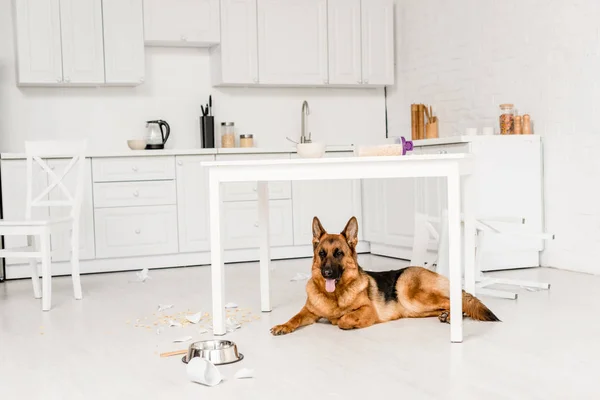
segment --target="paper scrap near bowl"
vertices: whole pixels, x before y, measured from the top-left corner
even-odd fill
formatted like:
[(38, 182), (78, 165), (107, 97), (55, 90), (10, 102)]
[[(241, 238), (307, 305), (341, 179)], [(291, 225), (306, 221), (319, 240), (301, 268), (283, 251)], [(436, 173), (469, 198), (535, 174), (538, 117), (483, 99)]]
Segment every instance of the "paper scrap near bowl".
[(186, 371), (189, 379), (194, 382), (209, 386), (215, 386), (222, 381), (222, 377), (216, 366), (206, 359), (195, 357), (187, 363)]

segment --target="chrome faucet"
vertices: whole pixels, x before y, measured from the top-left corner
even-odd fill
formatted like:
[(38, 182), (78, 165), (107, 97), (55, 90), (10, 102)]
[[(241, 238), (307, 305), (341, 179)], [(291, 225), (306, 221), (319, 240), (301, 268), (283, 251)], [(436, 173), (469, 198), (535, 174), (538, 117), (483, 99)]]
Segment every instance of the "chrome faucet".
[(308, 124), (308, 116), (310, 112), (309, 106), (307, 101), (304, 101), (302, 105), (301, 120), (301, 132), (300, 143), (310, 143), (311, 141), (311, 135), (309, 132), (307, 138)]

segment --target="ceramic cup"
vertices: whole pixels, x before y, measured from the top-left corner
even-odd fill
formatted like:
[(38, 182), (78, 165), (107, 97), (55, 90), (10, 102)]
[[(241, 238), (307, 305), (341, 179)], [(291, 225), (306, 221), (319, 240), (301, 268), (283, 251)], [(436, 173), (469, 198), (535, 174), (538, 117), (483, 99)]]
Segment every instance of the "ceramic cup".
[(186, 370), (187, 372), (188, 378), (194, 382), (209, 386), (215, 386), (221, 382), (222, 377), (216, 366), (207, 360), (199, 357), (195, 357), (188, 362)]

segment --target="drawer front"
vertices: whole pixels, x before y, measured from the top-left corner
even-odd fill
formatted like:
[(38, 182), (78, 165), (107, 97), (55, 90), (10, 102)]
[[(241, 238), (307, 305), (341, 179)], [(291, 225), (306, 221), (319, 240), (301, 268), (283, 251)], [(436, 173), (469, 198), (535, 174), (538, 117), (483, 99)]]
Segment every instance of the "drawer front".
[(172, 205), (176, 204), (176, 188), (175, 181), (151, 181), (129, 182), (107, 182), (94, 184), (94, 208), (116, 207), (139, 206), (166, 205)]
[(449, 154), (470, 153), (470, 145), (467, 143), (461, 143), (457, 144), (453, 144), (432, 146), (424, 146), (418, 147), (418, 154)]
[(151, 157), (131, 157), (109, 158), (97, 158), (93, 159), (93, 176), (94, 182), (142, 181), (145, 180), (172, 180), (175, 176), (175, 161), (173, 156), (159, 156)]
[(95, 210), (96, 258), (106, 258), (163, 254), (172, 254), (178, 252), (177, 218), (177, 211), (176, 206), (151, 206), (145, 207), (108, 208)]
[[(257, 182), (241, 182), (239, 183), (227, 183), (223, 184), (223, 201), (227, 202), (246, 201), (257, 200)], [(276, 182), (269, 182), (269, 199), (273, 200), (278, 199), (291, 199), (291, 183), (288, 181), (282, 181)], [(246, 160), (265, 159), (289, 159), (290, 155), (286, 153), (284, 154), (265, 154), (257, 155), (253, 154), (237, 155), (217, 155), (216, 160), (221, 161)]]
[[(233, 249), (259, 248), (258, 209), (257, 202), (248, 201), (246, 202), (231, 202), (223, 204), (224, 224), (224, 249)], [(292, 210), (291, 200), (273, 200), (269, 202), (270, 232), (270, 246), (280, 246), (293, 245)]]

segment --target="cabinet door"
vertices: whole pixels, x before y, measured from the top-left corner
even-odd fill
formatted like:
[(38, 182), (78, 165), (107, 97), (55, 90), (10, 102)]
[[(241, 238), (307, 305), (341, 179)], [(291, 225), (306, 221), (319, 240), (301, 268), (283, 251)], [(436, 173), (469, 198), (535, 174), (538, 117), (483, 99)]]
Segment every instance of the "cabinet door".
[(381, 85), (394, 85), (394, 32), (393, 25), (394, 21), (393, 4), (393, 0), (363, 0), (361, 9), (362, 13), (362, 71), (364, 84)]
[[(7, 220), (20, 221), (25, 220), (27, 183), (26, 174), (26, 160), (2, 160), (0, 166), (1, 172), (2, 202), (3, 218)], [(34, 168), (33, 191), (35, 197), (39, 194), (48, 186), (48, 180), (46, 172), (41, 169), (36, 163)], [(22, 236), (6, 236), (4, 239), (4, 248), (22, 247), (27, 245), (26, 237)], [(43, 220), (49, 218), (49, 212), (47, 207), (36, 207), (32, 209), (32, 220)], [(18, 259), (6, 258), (6, 265), (27, 263), (27, 259)]]
[[(258, 202), (254, 201), (244, 201), (242, 202), (232, 202), (223, 204), (223, 237), (225, 249), (236, 249), (259, 248)], [(293, 245), (292, 212), (291, 200), (269, 200), (270, 236), (270, 246), (280, 246)]]
[(320, 85), (328, 83), (327, 38), (327, 0), (258, 0), (259, 83), (268, 84), (305, 84)]
[(57, 84), (63, 80), (60, 22), (60, 11), (59, 0), (15, 0), (15, 26), (17, 57), (17, 79), (19, 85), (44, 84)]
[(362, 207), (363, 223), (362, 228), (364, 240), (376, 243), (384, 243), (385, 213), (385, 180), (381, 179), (366, 179), (361, 182), (362, 186)]
[(99, 84), (104, 83), (104, 58), (102, 16), (102, 0), (60, 0), (60, 10), (63, 64), (63, 78), (65, 83), (78, 84)]
[(210, 161), (214, 161), (214, 156), (176, 156), (177, 202), (179, 237), (179, 252), (193, 252), (206, 251), (210, 250), (210, 242), (208, 198), (208, 179), (206, 170), (200, 166), (201, 162)]
[(384, 195), (385, 225), (384, 244), (399, 247), (412, 247), (413, 243), (414, 229), (415, 196), (416, 184), (415, 179), (407, 178), (401, 179), (386, 179), (384, 185)]
[(329, 84), (358, 84), (362, 83), (361, 58), (361, 0), (328, 0), (328, 26), (329, 80)]
[(258, 52), (257, 29), (257, 13), (256, 0), (221, 0), (221, 44), (216, 56), (220, 56), (220, 82), (230, 84), (247, 84), (258, 83)]
[[(312, 241), (312, 221), (314, 216), (318, 217), (326, 231), (332, 233), (337, 233), (341, 232), (350, 218), (355, 215), (359, 223), (359, 240), (363, 238), (360, 198), (360, 180), (327, 180), (325, 181), (292, 181), (292, 190), (294, 225), (294, 245), (310, 245)], [(325, 157), (342, 157), (349, 155), (345, 153), (326, 153)]]
[(146, 44), (164, 46), (205, 46), (218, 43), (220, 35), (219, 20), (219, 0), (144, 0), (144, 27)]
[(107, 84), (124, 85), (129, 84), (133, 85), (143, 83), (145, 74), (143, 11), (142, 0), (103, 0), (104, 51), (105, 63), (105, 80)]
[[(94, 236), (94, 217), (93, 212), (92, 189), (91, 160), (86, 158), (84, 166), (85, 170), (83, 200), (81, 209), (80, 222), (79, 247), (80, 251), (79, 258), (82, 260), (89, 259), (93, 259), (95, 255)], [(70, 260), (71, 252), (70, 232), (62, 232), (51, 237), (51, 247), (54, 252), (53, 261), (66, 261)], [(59, 176), (68, 164), (68, 160), (53, 159), (48, 162), (51, 169)], [(65, 207), (50, 207), (50, 218), (60, 218), (69, 216), (69, 208)], [(64, 178), (63, 182), (70, 191), (75, 192), (76, 178), (75, 169)], [(49, 195), (51, 200), (64, 200), (65, 196), (59, 188), (54, 188)]]

